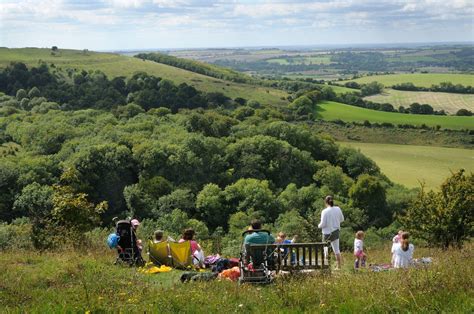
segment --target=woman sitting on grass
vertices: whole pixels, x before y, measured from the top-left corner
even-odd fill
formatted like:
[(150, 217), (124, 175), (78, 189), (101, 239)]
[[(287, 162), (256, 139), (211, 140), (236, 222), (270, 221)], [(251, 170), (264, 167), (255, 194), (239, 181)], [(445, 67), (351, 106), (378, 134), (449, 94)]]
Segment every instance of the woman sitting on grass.
[(404, 231), (401, 235), (400, 243), (394, 246), (392, 250), (393, 258), (393, 268), (406, 268), (412, 265), (413, 259), (414, 245), (409, 242), (409, 233)]
[(204, 258), (204, 254), (199, 244), (194, 240), (193, 240), (195, 233), (196, 232), (192, 229), (190, 228), (185, 230), (182, 237), (178, 242), (181, 243), (186, 241), (190, 241), (191, 248), (191, 252), (193, 257), (193, 265), (198, 266), (202, 267), (203, 266)]

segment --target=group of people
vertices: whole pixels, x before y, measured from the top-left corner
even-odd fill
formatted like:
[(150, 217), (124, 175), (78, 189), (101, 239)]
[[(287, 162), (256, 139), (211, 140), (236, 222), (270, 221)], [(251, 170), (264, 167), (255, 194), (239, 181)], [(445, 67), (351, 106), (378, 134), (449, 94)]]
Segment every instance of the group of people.
[[(321, 212), (321, 220), (318, 226), (322, 231), (322, 235), (323, 241), (329, 241), (335, 255), (337, 264), (335, 269), (340, 269), (342, 263), (342, 259), (340, 249), (340, 228), (341, 224), (344, 220), (344, 216), (340, 207), (334, 205), (334, 201), (332, 196), (327, 196), (325, 199), (326, 208)], [(395, 268), (404, 268), (409, 267), (412, 263), (414, 247), (409, 241), (409, 234), (401, 230), (397, 234), (393, 239), (393, 243), (391, 251), (392, 255), (391, 265)], [(294, 243), (296, 240), (296, 236), (289, 240), (284, 232), (279, 232), (276, 239), (268, 232), (261, 232), (262, 226), (261, 222), (255, 218), (250, 224), (247, 234), (244, 239), (244, 244), (266, 244), (279, 243), (283, 244)], [(204, 259), (204, 253), (200, 245), (194, 239), (195, 231), (189, 228), (184, 231), (179, 243), (186, 241), (190, 242), (193, 261), (196, 266), (202, 266)], [(364, 250), (364, 243), (365, 233), (362, 231), (357, 231), (355, 235), (354, 244), (354, 268), (366, 267), (367, 256)], [(164, 238), (164, 233), (161, 229), (154, 232), (153, 243), (159, 243), (163, 241), (176, 241), (170, 237)], [(140, 224), (138, 220), (134, 219), (130, 221), (135, 231)], [(140, 251), (142, 247), (141, 240), (136, 240)]]
[[(325, 199), (326, 208), (321, 212), (321, 221), (318, 226), (322, 231), (324, 241), (330, 241), (331, 246), (336, 257), (337, 265), (336, 269), (340, 269), (342, 260), (339, 246), (340, 226), (344, 219), (342, 211), (338, 206), (334, 206), (334, 201), (332, 196), (327, 196)], [(393, 242), (391, 251), (392, 255), (391, 266), (395, 268), (406, 268), (412, 265), (414, 245), (409, 242), (409, 233), (400, 230), (397, 235), (393, 238)], [(354, 258), (355, 256), (354, 267), (357, 269), (366, 265), (367, 256), (364, 251), (363, 242), (365, 235), (364, 231), (357, 231), (355, 235), (354, 244)]]
[[(194, 240), (195, 232), (192, 228), (184, 229), (184, 231), (181, 238), (177, 242), (181, 243), (186, 241), (190, 241), (191, 252), (193, 259), (193, 264), (198, 267), (203, 267), (204, 259), (204, 253), (201, 247), (198, 242)], [(168, 236), (167, 238), (164, 238), (164, 232), (161, 230), (156, 230), (152, 239), (153, 243), (159, 243), (165, 241), (172, 242), (176, 242), (172, 237)], [(140, 224), (140, 222), (136, 219), (132, 219), (131, 224), (135, 234)], [(137, 239), (137, 246), (141, 252), (143, 247), (142, 242), (140, 239)]]

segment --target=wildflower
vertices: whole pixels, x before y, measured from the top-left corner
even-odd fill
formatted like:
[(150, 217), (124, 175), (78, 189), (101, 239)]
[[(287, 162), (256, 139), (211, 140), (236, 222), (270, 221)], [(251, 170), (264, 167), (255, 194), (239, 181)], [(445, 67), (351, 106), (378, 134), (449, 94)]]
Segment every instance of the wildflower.
[(243, 304), (239, 304), (239, 307), (243, 307)]

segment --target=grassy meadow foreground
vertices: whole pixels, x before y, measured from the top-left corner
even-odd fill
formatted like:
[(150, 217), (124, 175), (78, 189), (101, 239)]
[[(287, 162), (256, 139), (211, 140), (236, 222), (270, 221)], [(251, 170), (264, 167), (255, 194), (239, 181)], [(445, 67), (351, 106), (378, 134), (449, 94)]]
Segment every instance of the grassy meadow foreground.
[[(181, 312), (207, 313), (219, 311), (223, 313), (236, 312), (262, 312), (266, 313), (285, 312), (395, 312), (444, 312), (469, 313), (474, 309), (473, 272), (467, 271), (474, 268), (473, 246), (468, 244), (464, 250), (442, 251), (420, 248), (415, 249), (415, 257), (429, 256), (433, 257), (433, 264), (424, 269), (412, 269), (404, 271), (369, 272), (365, 270), (355, 273), (352, 269), (352, 254), (344, 254), (345, 263), (343, 271), (334, 271), (329, 275), (319, 274), (280, 278), (272, 285), (264, 286), (239, 285), (229, 281), (215, 281), (204, 283), (179, 283), (180, 271), (150, 275), (139, 273), (137, 269), (112, 265), (115, 256), (112, 252), (96, 251), (84, 253), (74, 252), (41, 253), (33, 252), (3, 252), (0, 256), (0, 306), (5, 313), (20, 312), (38, 313), (53, 312), (100, 312), (107, 311), (176, 313)], [(389, 261), (389, 246), (382, 250), (368, 250), (369, 263), (385, 263)]]
[(409, 187), (420, 187), (421, 182), (425, 182), (425, 187), (429, 189), (438, 188), (441, 183), (449, 174), (463, 168), (468, 172), (474, 172), (474, 150), (470, 149), (449, 148), (429, 146), (404, 145), (369, 143), (346, 142), (341, 145), (359, 149), (364, 154), (368, 156), (376, 162), (380, 167), (383, 173), (395, 182), (402, 184)]

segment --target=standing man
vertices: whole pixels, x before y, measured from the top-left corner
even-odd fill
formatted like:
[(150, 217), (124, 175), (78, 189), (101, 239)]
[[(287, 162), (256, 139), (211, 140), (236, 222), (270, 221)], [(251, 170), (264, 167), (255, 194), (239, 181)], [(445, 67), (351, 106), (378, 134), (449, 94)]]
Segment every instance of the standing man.
[(317, 228), (322, 229), (323, 237), (323, 241), (331, 241), (331, 246), (335, 254), (337, 262), (337, 269), (341, 269), (341, 255), (339, 246), (340, 224), (344, 221), (344, 217), (341, 210), (338, 206), (334, 206), (333, 196), (328, 195), (325, 199), (326, 208), (322, 211), (321, 216), (321, 221)]

